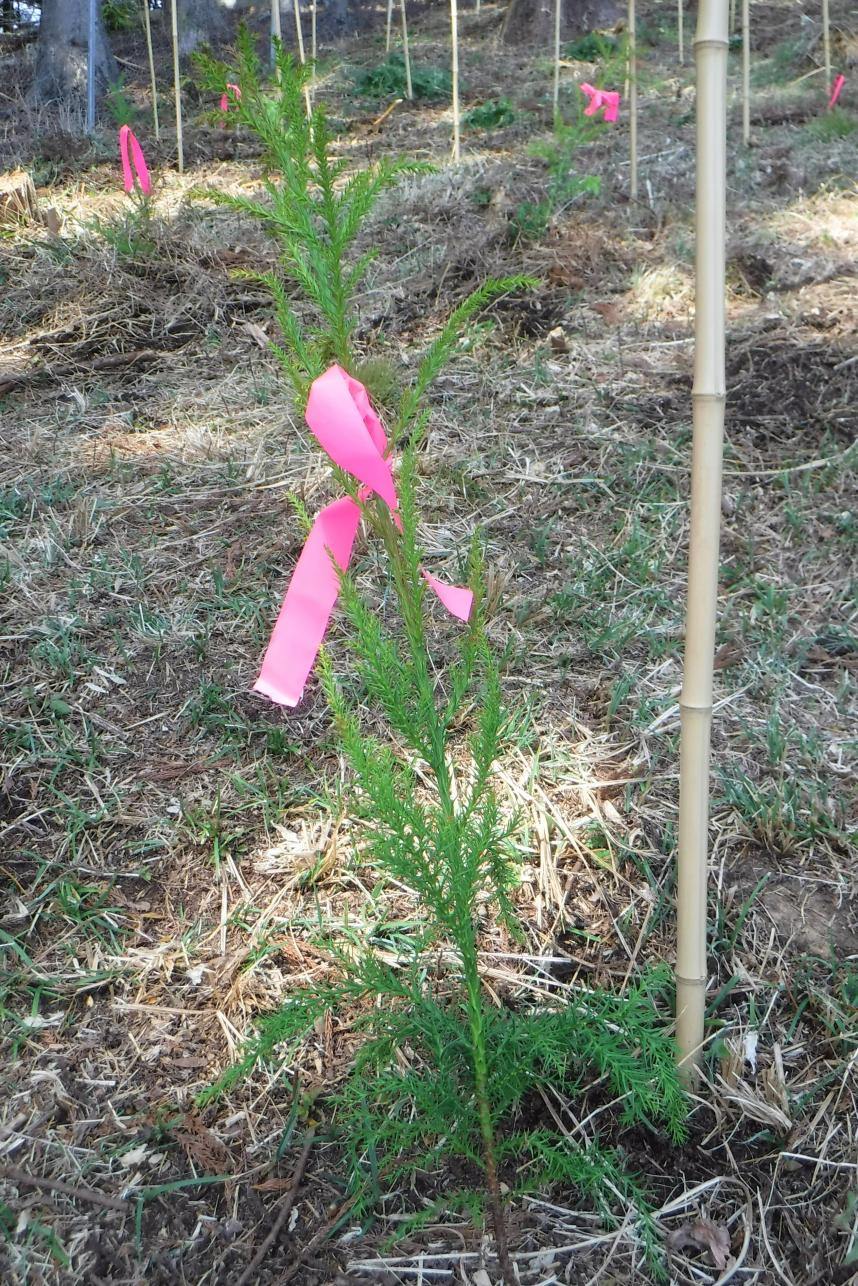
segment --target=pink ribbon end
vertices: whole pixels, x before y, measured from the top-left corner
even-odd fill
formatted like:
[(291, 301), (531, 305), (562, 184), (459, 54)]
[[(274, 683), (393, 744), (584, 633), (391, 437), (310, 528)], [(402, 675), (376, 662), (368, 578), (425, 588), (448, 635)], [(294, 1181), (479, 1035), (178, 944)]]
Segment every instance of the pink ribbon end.
[(845, 83), (845, 74), (839, 73), (836, 78), (834, 84), (828, 106), (830, 110), (836, 105), (842, 90)]

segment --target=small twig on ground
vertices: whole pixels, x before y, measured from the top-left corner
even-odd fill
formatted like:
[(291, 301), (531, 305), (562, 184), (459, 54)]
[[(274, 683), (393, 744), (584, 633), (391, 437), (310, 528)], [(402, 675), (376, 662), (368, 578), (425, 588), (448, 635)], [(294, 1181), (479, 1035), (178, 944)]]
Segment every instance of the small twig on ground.
[[(301, 1267), (303, 1262), (329, 1235), (339, 1222), (354, 1204), (354, 1200), (350, 1198), (339, 1207), (331, 1218), (313, 1237), (299, 1253), (291, 1267), (287, 1271), (280, 1281), (279, 1286), (286, 1286), (294, 1277)], [(237, 1286), (243, 1286), (239, 1282)]]
[(278, 1236), (294, 1205), (314, 1138), (315, 1125), (308, 1132), (298, 1161), (292, 1176), (292, 1186), (283, 1203), (274, 1224), (251, 1261), (235, 1286), (245, 1286), (254, 1279), (257, 1270), (263, 1262), (271, 1246)]
[(15, 1167), (0, 1165), (0, 1177), (12, 1183), (37, 1187), (61, 1193), (103, 1207), (128, 1213), (130, 1209), (129, 1203), (123, 1199), (111, 1197), (91, 1189), (79, 1187), (61, 1180), (31, 1174)]

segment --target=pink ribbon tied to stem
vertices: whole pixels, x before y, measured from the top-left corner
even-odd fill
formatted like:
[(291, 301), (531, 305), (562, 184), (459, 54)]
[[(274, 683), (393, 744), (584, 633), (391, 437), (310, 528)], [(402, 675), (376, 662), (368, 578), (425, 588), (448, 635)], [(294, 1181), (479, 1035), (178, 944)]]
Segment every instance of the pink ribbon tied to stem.
[(620, 97), (619, 91), (608, 91), (596, 88), (586, 83), (581, 83), (579, 89), (590, 97), (590, 102), (584, 110), (584, 116), (591, 117), (604, 107), (604, 121), (609, 122), (615, 122), (618, 116)]
[(839, 73), (835, 80), (828, 105), (829, 110), (835, 107), (845, 83), (845, 74)]
[[(236, 84), (227, 82), (225, 91), (221, 96), (219, 106), (221, 112), (225, 115), (229, 110), (230, 105), (229, 90), (233, 91), (236, 104), (241, 101), (241, 88)], [(226, 128), (226, 120), (221, 120), (221, 128)]]
[[(343, 573), (348, 567), (361, 516), (361, 505), (347, 495), (327, 505), (318, 513), (294, 570), (254, 688), (277, 703), (292, 707), (299, 703), (322, 642), (340, 590), (340, 578), (331, 558)], [(306, 412), (308, 427), (335, 464), (361, 482), (360, 501), (376, 495), (384, 501), (401, 531), (396, 489), (389, 459), (386, 435), (364, 386), (335, 364), (311, 386)], [(423, 570), (423, 577), (450, 614), (465, 622), (470, 618), (474, 594), (467, 588), (448, 585)]]
[(151, 195), (152, 187), (150, 176), (140, 144), (128, 125), (123, 125), (119, 131), (119, 143), (125, 193), (131, 193), (134, 189), (134, 180), (135, 174), (141, 191), (145, 195)]

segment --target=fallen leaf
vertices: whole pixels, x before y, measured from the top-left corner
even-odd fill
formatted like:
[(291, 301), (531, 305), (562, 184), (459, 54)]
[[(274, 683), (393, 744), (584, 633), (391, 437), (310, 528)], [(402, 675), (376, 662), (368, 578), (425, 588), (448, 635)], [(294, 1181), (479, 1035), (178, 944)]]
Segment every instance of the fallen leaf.
[(704, 1217), (689, 1224), (684, 1225), (669, 1234), (668, 1246), (672, 1251), (681, 1250), (689, 1246), (699, 1249), (708, 1249), (715, 1267), (720, 1270), (727, 1266), (730, 1249), (730, 1235), (724, 1224), (716, 1224)]

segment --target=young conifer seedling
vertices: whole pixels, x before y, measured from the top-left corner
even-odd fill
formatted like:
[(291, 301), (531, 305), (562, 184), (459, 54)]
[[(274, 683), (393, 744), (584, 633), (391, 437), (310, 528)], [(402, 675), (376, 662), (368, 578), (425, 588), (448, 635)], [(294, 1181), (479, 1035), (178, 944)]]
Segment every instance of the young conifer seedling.
[[(652, 1247), (653, 1230), (641, 1192), (608, 1148), (525, 1121), (521, 1106), (543, 1093), (573, 1093), (594, 1071), (622, 1101), (623, 1120), (682, 1137), (685, 1107), (674, 1069), (673, 1048), (657, 1011), (668, 978), (649, 974), (620, 995), (584, 991), (563, 1008), (499, 1008), (486, 998), (480, 971), (480, 925), (493, 911), (516, 933), (513, 896), (518, 876), (510, 829), (493, 787), (493, 769), (506, 734), (499, 669), (488, 642), (479, 541), (471, 543), (468, 575), (475, 602), (454, 659), (440, 675), (430, 648), (425, 560), (419, 544), (416, 492), (418, 453), (428, 414), (424, 396), (450, 355), (467, 320), (495, 296), (532, 284), (516, 278), (486, 283), (458, 307), (430, 348), (390, 420), (391, 449), (397, 458), (397, 507), (360, 491), (350, 474), (335, 468), (336, 485), (359, 504), (368, 536), (383, 547), (400, 623), (392, 625), (367, 603), (347, 572), (341, 575), (340, 596), (349, 624), (347, 641), (365, 702), (374, 708), (374, 736), (324, 651), (318, 666), (340, 743), (353, 771), (351, 811), (364, 827), (366, 862), (411, 892), (417, 906), (413, 927), (399, 938), (396, 961), (385, 960), (365, 941), (326, 942), (334, 968), (329, 983), (292, 994), (261, 1026), (242, 1059), (208, 1093), (209, 1098), (264, 1058), (298, 1049), (320, 1017), (349, 1005), (366, 1037), (349, 1078), (328, 1100), (332, 1126), (348, 1157), (353, 1215), (370, 1218), (384, 1196), (454, 1158), (483, 1183), (473, 1181), (426, 1204), (410, 1226), (458, 1208), (491, 1216), (501, 1271), (508, 1286), (516, 1282), (507, 1244), (504, 1195), (566, 1183), (585, 1190), (609, 1218), (613, 1198), (634, 1206), (645, 1243)], [(279, 83), (266, 89), (258, 59), (244, 36), (237, 70), (239, 122), (263, 140), (272, 170), (264, 202), (226, 195), (215, 198), (262, 221), (278, 237), (281, 270), (260, 275), (272, 293), (284, 340), (275, 352), (302, 408), (313, 383), (333, 362), (355, 379), (373, 368), (355, 353), (353, 297), (370, 256), (353, 257), (354, 239), (384, 187), (417, 166), (392, 161), (355, 172), (334, 157), (324, 110), (317, 104), (308, 120), (302, 91), (311, 72), (278, 52)], [(290, 289), (313, 307), (314, 320), (299, 324)], [(470, 729), (464, 766), (461, 728)], [(224, 69), (208, 67), (213, 79), (224, 83)]]

